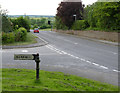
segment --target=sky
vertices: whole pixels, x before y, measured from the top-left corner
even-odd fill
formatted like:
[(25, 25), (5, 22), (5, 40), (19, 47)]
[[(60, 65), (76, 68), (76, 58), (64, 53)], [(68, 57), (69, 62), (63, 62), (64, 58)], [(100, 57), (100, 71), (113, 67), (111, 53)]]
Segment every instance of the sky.
[[(23, 14), (30, 15), (54, 15), (56, 14), (56, 10), (59, 5), (58, 4), (62, 1), (64, 0), (0, 0), (0, 4), (2, 8), (2, 9), (6, 9), (8, 10), (8, 14), (11, 15), (25, 15)], [(82, 0), (82, 4), (89, 5), (87, 4), (91, 4), (97, 1), (98, 0)]]

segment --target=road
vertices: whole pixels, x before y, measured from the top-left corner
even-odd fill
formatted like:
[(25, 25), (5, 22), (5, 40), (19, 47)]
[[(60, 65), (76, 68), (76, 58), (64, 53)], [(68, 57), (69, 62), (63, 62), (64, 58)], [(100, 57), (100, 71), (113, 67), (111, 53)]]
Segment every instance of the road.
[(92, 79), (116, 85), (118, 85), (118, 72), (119, 74), (118, 65), (118, 47), (113, 45), (106, 44), (90, 40), (76, 36), (71, 35), (67, 35), (50, 31), (40, 31), (40, 33), (35, 33), (36, 36), (48, 43), (47, 45), (40, 47), (33, 48), (15, 49), (9, 49), (2, 50), (2, 67), (5, 68), (20, 68), (35, 69), (35, 62), (33, 61), (16, 61), (13, 59), (15, 54), (26, 53), (24, 54), (39, 53), (40, 55), (41, 62), (40, 65), (40, 69), (48, 71), (58, 71), (71, 74), (77, 75), (83, 77)]

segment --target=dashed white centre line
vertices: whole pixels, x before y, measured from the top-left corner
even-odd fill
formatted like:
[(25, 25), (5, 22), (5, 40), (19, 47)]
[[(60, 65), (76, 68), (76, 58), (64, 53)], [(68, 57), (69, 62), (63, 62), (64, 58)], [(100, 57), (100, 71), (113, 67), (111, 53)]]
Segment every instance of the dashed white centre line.
[(93, 63), (92, 62), (93, 65), (98, 66), (99, 66), (99, 64)]
[(76, 57), (74, 55), (70, 55), (72, 57)]
[(77, 59), (79, 59), (79, 57), (74, 57)]
[(108, 67), (103, 66), (99, 66), (104, 69), (108, 69)]
[(86, 62), (91, 64), (93, 62), (87, 61)]
[(83, 61), (87, 61), (85, 59), (82, 58), (79, 60)]

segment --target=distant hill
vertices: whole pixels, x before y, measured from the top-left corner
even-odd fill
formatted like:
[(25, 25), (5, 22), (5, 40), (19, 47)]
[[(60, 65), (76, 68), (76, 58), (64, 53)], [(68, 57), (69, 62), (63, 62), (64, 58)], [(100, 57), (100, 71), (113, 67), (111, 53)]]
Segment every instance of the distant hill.
[(51, 15), (8, 15), (8, 17), (14, 17), (14, 18), (22, 16), (30, 16), (28, 17), (33, 18), (46, 17), (55, 17)]

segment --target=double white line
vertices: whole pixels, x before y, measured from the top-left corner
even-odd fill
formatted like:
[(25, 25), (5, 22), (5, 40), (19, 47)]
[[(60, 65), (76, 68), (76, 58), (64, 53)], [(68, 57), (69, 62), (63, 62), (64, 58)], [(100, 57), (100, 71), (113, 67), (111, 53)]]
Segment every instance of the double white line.
[[(109, 68), (105, 66), (92, 62), (83, 58), (78, 57), (68, 53), (64, 51), (62, 51), (56, 48), (51, 45), (46, 45), (46, 47), (60, 54), (62, 54), (67, 55), (80, 60), (82, 61), (90, 64), (98, 67), (103, 69), (108, 70)], [(120, 72), (120, 71), (114, 69), (111, 71), (116, 72)]]
[(67, 53), (56, 48), (51, 45), (46, 45), (46, 47), (58, 53), (59, 54), (67, 54)]

